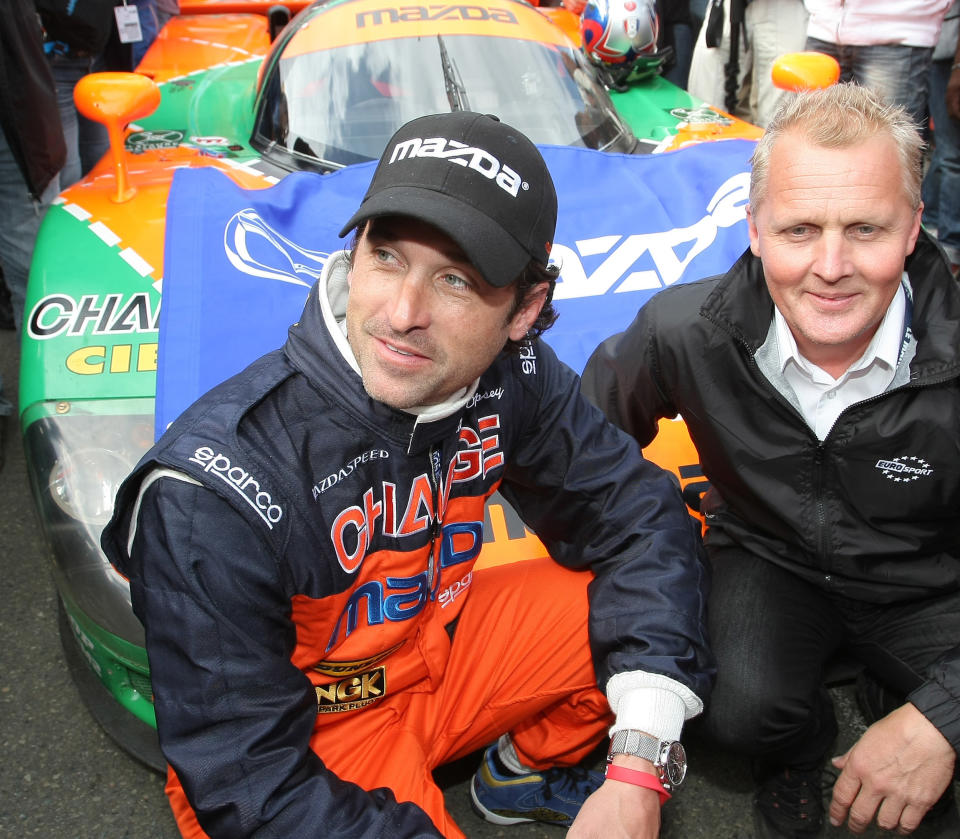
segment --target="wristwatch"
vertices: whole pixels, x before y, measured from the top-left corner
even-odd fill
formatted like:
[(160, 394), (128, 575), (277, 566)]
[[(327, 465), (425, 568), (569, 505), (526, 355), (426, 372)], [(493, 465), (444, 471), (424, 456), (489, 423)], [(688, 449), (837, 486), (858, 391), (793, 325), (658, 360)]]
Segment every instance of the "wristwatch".
[(626, 729), (616, 732), (611, 739), (607, 757), (609, 763), (616, 754), (629, 754), (649, 760), (654, 764), (660, 782), (668, 792), (674, 790), (683, 783), (687, 769), (686, 753), (679, 741), (664, 741), (638, 730)]

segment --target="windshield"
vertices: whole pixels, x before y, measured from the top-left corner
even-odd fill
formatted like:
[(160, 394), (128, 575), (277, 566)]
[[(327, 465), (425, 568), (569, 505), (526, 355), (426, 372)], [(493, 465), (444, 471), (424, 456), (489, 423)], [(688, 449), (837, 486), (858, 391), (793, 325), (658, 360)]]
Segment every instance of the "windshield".
[(402, 124), (419, 115), (455, 110), (468, 110), (494, 114), (538, 143), (586, 147), (608, 151), (633, 152), (636, 137), (617, 114), (604, 88), (577, 49), (518, 39), (470, 35), (434, 35), (429, 37), (388, 39), (280, 57), (263, 85), (252, 144), (285, 168), (333, 168), (378, 158), (390, 137)]

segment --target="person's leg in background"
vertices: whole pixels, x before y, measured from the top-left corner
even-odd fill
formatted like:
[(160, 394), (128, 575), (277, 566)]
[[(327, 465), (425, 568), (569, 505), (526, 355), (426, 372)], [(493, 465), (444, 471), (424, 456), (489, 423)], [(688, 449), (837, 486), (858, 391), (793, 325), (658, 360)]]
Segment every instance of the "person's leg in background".
[(775, 87), (771, 77), (772, 67), (777, 57), (783, 54), (803, 50), (805, 44), (808, 14), (802, 0), (753, 0), (746, 6), (745, 23), (752, 53), (750, 108), (752, 122), (765, 128), (772, 118), (785, 92)]
[(912, 115), (921, 131), (925, 136), (929, 112), (929, 80), (933, 49), (898, 45), (876, 45), (856, 47), (854, 78), (861, 84), (879, 92), (889, 102), (901, 105)]
[[(27, 282), (36, 236), (45, 211), (59, 191), (59, 177), (54, 177), (38, 202), (32, 196), (2, 130), (0, 130), (0, 218), (4, 218), (4, 224), (0, 226), (0, 268), (9, 294), (13, 328), (19, 332), (22, 325)], [(3, 382), (0, 378), (0, 469), (3, 464), (5, 427), (12, 421), (8, 418), (15, 413), (15, 395), (3, 393)]]
[(137, 7), (139, 16), (142, 36), (141, 40), (132, 44), (133, 65), (135, 69), (155, 39), (161, 27), (158, 15), (156, 0), (133, 0), (133, 4)]
[(928, 94), (929, 72), (933, 50), (929, 48), (890, 44), (862, 46), (833, 44), (808, 37), (805, 48), (825, 53), (837, 59), (841, 69), (840, 82), (852, 81), (875, 90), (889, 103), (902, 105), (912, 115), (921, 131), (925, 135), (928, 118)]
[[(707, 45), (708, 26), (709, 16), (701, 28), (694, 47), (688, 79), (687, 88), (689, 93), (718, 109), (726, 111), (726, 66), (729, 60), (730, 38), (730, 22), (728, 6), (726, 2), (719, 13), (723, 15), (722, 36), (716, 46), (711, 47)], [(742, 34), (739, 40), (739, 64), (737, 88), (741, 90), (745, 78), (750, 76), (753, 58), (749, 44)], [(734, 115), (749, 118), (748, 114), (742, 112)]]
[(658, 0), (657, 6), (660, 19), (661, 32), (659, 40), (661, 44), (671, 46), (674, 54), (672, 63), (663, 73), (664, 78), (681, 88), (686, 89), (692, 55), (697, 32), (692, 26), (688, 0)]
[(73, 97), (73, 91), (80, 78), (101, 68), (97, 58), (87, 57), (74, 57), (53, 53), (48, 56), (56, 87), (58, 105), (67, 149), (67, 161), (60, 175), (60, 189), (66, 189), (81, 179), (106, 152), (109, 144), (106, 127), (88, 119), (78, 112)]
[(955, 274), (960, 266), (960, 122), (948, 115), (945, 98), (947, 84), (951, 71), (951, 59), (931, 62), (929, 93), (929, 109), (933, 124), (933, 146), (929, 168), (923, 180), (924, 225), (935, 229), (938, 240), (943, 247)]

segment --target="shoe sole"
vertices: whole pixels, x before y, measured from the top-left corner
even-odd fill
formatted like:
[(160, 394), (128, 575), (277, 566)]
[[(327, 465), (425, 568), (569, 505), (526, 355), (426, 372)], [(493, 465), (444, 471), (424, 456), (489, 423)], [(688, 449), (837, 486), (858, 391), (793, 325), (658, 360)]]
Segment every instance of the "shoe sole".
[(470, 795), (473, 808), (478, 815), (488, 822), (500, 826), (507, 826), (536, 821), (535, 819), (519, 817), (509, 817), (500, 815), (484, 806), (479, 800), (476, 794), (475, 787), (475, 783), (470, 783)]

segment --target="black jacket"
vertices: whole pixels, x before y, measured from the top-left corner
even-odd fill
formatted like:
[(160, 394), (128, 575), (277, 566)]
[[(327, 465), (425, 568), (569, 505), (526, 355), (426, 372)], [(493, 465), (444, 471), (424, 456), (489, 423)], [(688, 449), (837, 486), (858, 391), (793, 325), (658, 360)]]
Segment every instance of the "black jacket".
[[(461, 411), (429, 424), (372, 400), (337, 346), (337, 327), (325, 320), (316, 286), (286, 345), (204, 396), (174, 423), (119, 491), (113, 520), (103, 532), (104, 550), (130, 582), (134, 609), (145, 625), (162, 747), (178, 773), (205, 830), (212, 836), (306, 836), (304, 825), (317, 825), (316, 835), (402, 837), (434, 833), (429, 821), (417, 808), (333, 779), (308, 746), (317, 713), (318, 662), (341, 655), (349, 634), (353, 659), (372, 657), (387, 668), (392, 692), (421, 683), (444, 664), (424, 662), (422, 638), (442, 637), (464, 598), (441, 610), (436, 590), (468, 575), (475, 556), (443, 557), (446, 528), (480, 530), (485, 498), (498, 488), (561, 564), (595, 571), (590, 588), (591, 647), (601, 687), (617, 672), (640, 670), (670, 676), (705, 700), (712, 671), (702, 628), (703, 585), (699, 541), (672, 478), (640, 457), (636, 444), (580, 397), (576, 376), (540, 341), (493, 364)], [(405, 600), (407, 608), (391, 611), (385, 601), (380, 621), (357, 620), (358, 604), (373, 589)], [(132, 551), (127, 542), (142, 482), (159, 468), (185, 473), (199, 485), (161, 476), (144, 492)], [(434, 521), (422, 509), (428, 499), (444, 512)], [(440, 562), (433, 565), (431, 544), (440, 532)]]
[[(936, 246), (922, 233), (906, 265), (914, 295), (912, 327), (917, 347), (905, 383), (845, 410), (822, 442), (760, 369), (755, 355), (766, 339), (774, 311), (759, 259), (747, 251), (726, 275), (663, 290), (646, 304), (628, 330), (605, 341), (592, 355), (583, 375), (583, 392), (644, 446), (655, 436), (657, 419), (682, 414), (712, 487), (703, 499), (708, 547), (732, 543), (781, 566), (823, 589), (872, 603), (904, 602), (960, 589), (960, 293)], [(960, 747), (960, 645), (936, 677), (920, 690), (931, 694), (914, 702)]]
[(43, 51), (43, 34), (32, 0), (10, 0), (5, 4), (0, 32), (0, 127), (17, 162), (29, 190), (36, 200), (40, 197), (52, 179), (62, 168), (66, 159), (66, 150), (52, 75)]

